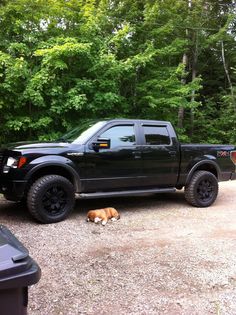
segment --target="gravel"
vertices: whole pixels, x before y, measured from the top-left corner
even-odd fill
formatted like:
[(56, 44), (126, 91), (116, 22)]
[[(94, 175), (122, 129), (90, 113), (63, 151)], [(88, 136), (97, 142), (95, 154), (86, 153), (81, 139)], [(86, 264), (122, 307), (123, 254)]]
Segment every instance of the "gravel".
[[(0, 197), (0, 222), (8, 227), (29, 250), (31, 255), (38, 263), (42, 270), (42, 278), (37, 284), (30, 287), (28, 311), (29, 315), (45, 315), (110, 314), (114, 315), (131, 314), (171, 314), (176, 315), (181, 314), (192, 315), (197, 314), (236, 315), (236, 182), (220, 183), (220, 194), (214, 205), (208, 208), (194, 208), (185, 203), (183, 191), (176, 193), (132, 198), (108, 199), (88, 201), (77, 201), (75, 210), (67, 220), (56, 224), (44, 225), (34, 222), (26, 211), (15, 204), (7, 201)], [(110, 222), (105, 226), (85, 222), (87, 210), (106, 206), (115, 207), (121, 214), (121, 219), (116, 222)]]

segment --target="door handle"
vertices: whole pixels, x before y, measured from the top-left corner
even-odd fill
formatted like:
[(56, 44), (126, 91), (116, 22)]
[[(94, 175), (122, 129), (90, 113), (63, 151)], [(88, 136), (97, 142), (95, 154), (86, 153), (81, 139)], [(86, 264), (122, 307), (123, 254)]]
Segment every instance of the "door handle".
[(169, 151), (169, 154), (173, 157), (177, 156), (176, 155), (176, 151)]
[(141, 159), (141, 152), (137, 151), (133, 151), (132, 154), (133, 155), (135, 159)]

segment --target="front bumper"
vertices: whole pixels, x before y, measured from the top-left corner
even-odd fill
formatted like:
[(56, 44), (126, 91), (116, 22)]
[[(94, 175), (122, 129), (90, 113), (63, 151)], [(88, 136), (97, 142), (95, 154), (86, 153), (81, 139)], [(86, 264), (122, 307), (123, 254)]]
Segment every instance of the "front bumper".
[(27, 182), (23, 180), (13, 180), (13, 181), (2, 179), (0, 177), (0, 193), (4, 194), (8, 200), (17, 201), (21, 200), (24, 195), (25, 190)]

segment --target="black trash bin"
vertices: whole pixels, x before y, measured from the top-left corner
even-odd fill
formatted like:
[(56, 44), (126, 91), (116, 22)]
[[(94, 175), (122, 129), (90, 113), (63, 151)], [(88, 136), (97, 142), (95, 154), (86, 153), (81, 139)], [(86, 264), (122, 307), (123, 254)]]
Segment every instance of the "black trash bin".
[(0, 224), (0, 315), (27, 315), (28, 295), (28, 286), (36, 283), (40, 280), (41, 273), (40, 269), (36, 262), (29, 256), (29, 252), (11, 232), (4, 226)]

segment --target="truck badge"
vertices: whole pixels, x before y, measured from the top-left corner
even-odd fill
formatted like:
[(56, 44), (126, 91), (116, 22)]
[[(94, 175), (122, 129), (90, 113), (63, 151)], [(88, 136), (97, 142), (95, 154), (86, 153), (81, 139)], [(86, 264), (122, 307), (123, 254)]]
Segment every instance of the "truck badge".
[(229, 157), (230, 156), (230, 152), (226, 151), (217, 151), (217, 157)]

